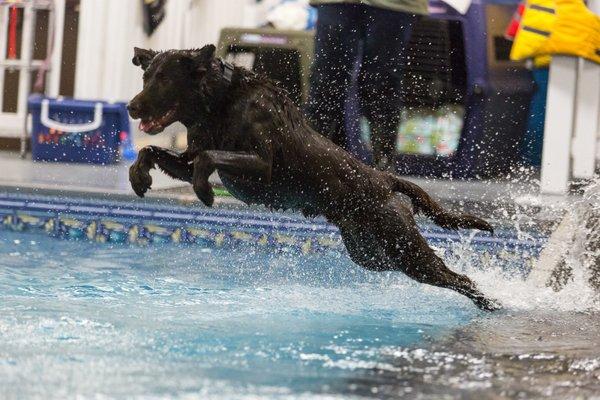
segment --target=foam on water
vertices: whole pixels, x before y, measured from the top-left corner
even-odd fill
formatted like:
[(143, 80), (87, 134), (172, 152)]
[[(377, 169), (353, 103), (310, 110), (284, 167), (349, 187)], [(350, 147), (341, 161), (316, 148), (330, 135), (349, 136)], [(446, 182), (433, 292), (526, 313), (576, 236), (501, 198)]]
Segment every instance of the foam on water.
[(528, 310), (549, 311), (553, 310), (562, 311), (588, 312), (600, 310), (597, 291), (591, 287), (580, 276), (574, 277), (574, 280), (558, 291), (542, 284), (537, 280), (526, 279), (521, 276), (508, 276), (499, 268), (491, 268), (484, 271), (474, 271), (468, 274), (477, 284), (485, 294), (500, 301), (503, 306), (510, 310)]
[[(465, 235), (462, 242), (450, 245), (450, 251), (441, 249), (440, 253), (447, 261), (451, 268), (466, 274), (473, 279), (485, 294), (500, 301), (502, 305), (510, 310), (521, 310), (593, 312), (600, 311), (600, 178), (596, 178), (585, 188), (583, 196), (563, 209), (552, 210), (561, 220), (540, 254), (521, 252), (510, 250), (488, 252), (476, 250), (471, 246), (473, 235)], [(521, 221), (530, 219), (529, 215), (518, 215), (513, 218), (512, 226), (521, 240), (531, 239), (530, 233), (521, 227)]]

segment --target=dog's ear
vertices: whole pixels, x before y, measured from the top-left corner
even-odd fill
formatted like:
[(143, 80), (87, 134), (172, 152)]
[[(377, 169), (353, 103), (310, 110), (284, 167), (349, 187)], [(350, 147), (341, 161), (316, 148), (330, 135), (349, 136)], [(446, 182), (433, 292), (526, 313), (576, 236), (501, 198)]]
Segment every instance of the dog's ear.
[(213, 58), (216, 50), (215, 46), (211, 44), (206, 45), (200, 49), (193, 51), (191, 57), (197, 67), (201, 69), (202, 67), (206, 68), (206, 67)]
[(152, 50), (137, 48), (139, 47), (134, 47), (134, 56), (132, 62), (134, 65), (139, 66), (144, 70), (146, 70), (150, 64), (152, 60), (158, 53), (158, 52)]
[(198, 53), (196, 57), (203, 60), (210, 60), (214, 57), (216, 49), (216, 47), (212, 44), (211, 44), (203, 46), (200, 50), (199, 48)]

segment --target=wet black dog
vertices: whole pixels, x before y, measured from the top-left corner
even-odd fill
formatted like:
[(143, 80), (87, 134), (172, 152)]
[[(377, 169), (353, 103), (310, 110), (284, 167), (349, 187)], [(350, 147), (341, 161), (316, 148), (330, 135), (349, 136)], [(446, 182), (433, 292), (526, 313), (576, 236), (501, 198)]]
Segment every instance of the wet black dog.
[[(247, 203), (261, 204), (274, 209), (292, 209), (301, 211), (305, 216), (321, 215), (339, 227), (343, 241), (352, 260), (365, 268), (377, 271), (398, 270), (420, 282), (452, 289), (470, 298), (482, 309), (492, 310), (498, 307), (496, 303), (486, 298), (469, 278), (451, 271), (434, 253), (420, 234), (413, 218), (413, 213), (422, 212), (439, 225), (448, 229), (471, 228), (492, 231), (491, 226), (483, 220), (469, 215), (456, 215), (445, 210), (435, 202), (417, 185), (386, 172), (379, 171), (364, 164), (309, 127), (299, 110), (281, 89), (271, 81), (244, 69), (231, 66), (214, 56), (215, 47), (210, 45), (198, 50), (176, 50), (157, 52), (135, 48), (133, 63), (144, 69), (144, 88), (128, 105), (131, 118), (141, 118), (140, 128), (148, 134), (156, 134), (175, 121), (181, 121), (188, 129), (188, 149), (181, 154), (153, 146), (143, 148), (130, 170), (130, 180), (135, 193), (142, 197), (152, 184), (149, 171), (156, 166), (173, 178), (191, 183), (198, 198), (210, 207), (215, 199), (208, 178), (216, 170), (227, 189), (237, 198)], [(413, 211), (395, 194), (401, 193), (412, 199)]]

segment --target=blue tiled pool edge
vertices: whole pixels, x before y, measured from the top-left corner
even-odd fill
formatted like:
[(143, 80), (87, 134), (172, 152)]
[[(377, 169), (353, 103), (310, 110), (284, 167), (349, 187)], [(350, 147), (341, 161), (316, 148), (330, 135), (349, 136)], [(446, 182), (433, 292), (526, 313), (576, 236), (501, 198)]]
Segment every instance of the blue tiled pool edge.
[[(234, 209), (226, 207), (209, 208), (196, 205), (167, 204), (130, 198), (67, 197), (47, 194), (21, 193), (9, 190), (0, 190), (0, 221), (3, 229), (43, 233), (59, 238), (100, 242), (143, 245), (164, 243), (185, 244), (197, 244), (205, 246), (227, 246), (248, 245), (273, 249), (292, 249), (305, 253), (327, 251), (344, 251), (337, 228), (323, 220), (308, 220), (299, 215), (276, 213), (251, 209)], [(546, 238), (540, 236), (525, 240), (516, 239), (514, 232), (502, 231), (493, 236), (479, 233), (472, 239), (472, 245), (488, 248), (500, 246), (504, 248), (520, 247), (539, 248)], [(422, 232), (430, 243), (462, 240), (457, 232), (450, 232), (431, 225), (422, 225)]]

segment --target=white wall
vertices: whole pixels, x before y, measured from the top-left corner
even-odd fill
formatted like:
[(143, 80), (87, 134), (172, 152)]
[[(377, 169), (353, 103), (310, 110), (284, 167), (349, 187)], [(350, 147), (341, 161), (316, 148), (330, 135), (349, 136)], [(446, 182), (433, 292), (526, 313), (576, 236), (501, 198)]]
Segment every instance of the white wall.
[(216, 43), (221, 29), (227, 26), (253, 26), (255, 12), (253, 0), (171, 0), (167, 2), (166, 17), (151, 37), (146, 37), (142, 27), (142, 5), (140, 0), (81, 0), (78, 49), (75, 82), (75, 97), (88, 99), (129, 100), (141, 87), (141, 69), (132, 65), (131, 60), (134, 46), (159, 50), (174, 48), (186, 48), (199, 47), (208, 43)]

